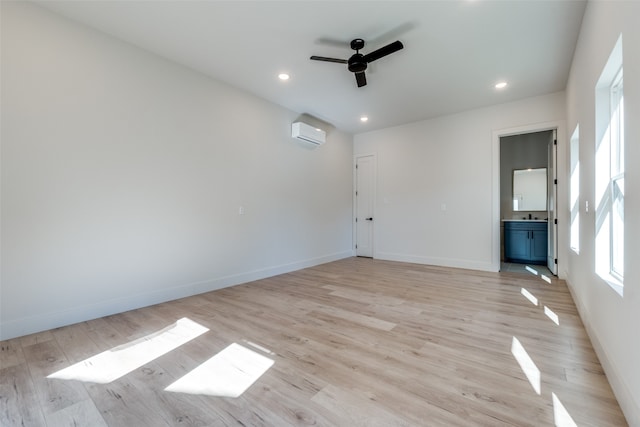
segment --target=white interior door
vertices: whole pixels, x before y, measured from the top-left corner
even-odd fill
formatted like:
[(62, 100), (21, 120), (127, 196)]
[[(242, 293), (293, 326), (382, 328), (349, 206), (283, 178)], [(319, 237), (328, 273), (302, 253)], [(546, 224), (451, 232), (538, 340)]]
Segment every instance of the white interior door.
[(373, 257), (374, 225), (374, 207), (375, 157), (371, 155), (356, 157), (356, 170), (355, 219), (356, 241), (356, 255), (363, 257)]
[(554, 275), (557, 275), (557, 211), (556, 207), (557, 191), (557, 132), (555, 129), (551, 134), (550, 140), (548, 144), (548, 228), (548, 243), (547, 266)]

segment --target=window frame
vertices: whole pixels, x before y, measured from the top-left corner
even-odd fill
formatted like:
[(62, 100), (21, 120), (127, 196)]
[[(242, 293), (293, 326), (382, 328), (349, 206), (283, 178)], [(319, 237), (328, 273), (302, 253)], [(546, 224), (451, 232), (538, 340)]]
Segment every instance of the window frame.
[(624, 293), (624, 162), (624, 90), (623, 67), (623, 45), (622, 34), (620, 34), (595, 86), (595, 168), (594, 172), (595, 206), (595, 228), (594, 233), (595, 253), (594, 265), (596, 274), (617, 293), (622, 297)]
[[(621, 64), (609, 88), (610, 106), (610, 157), (609, 204), (608, 208), (610, 217), (609, 226), (609, 243), (610, 249), (609, 274), (623, 284), (624, 278), (624, 175), (625, 171), (624, 162), (624, 89), (623, 68)], [(622, 230), (616, 230), (616, 215), (618, 198), (615, 196), (621, 192), (616, 189), (622, 187), (621, 197), (622, 211)], [(618, 250), (622, 245), (622, 253), (618, 255)], [(619, 181), (622, 181), (622, 186), (618, 185)], [(617, 268), (621, 263), (621, 271)]]
[(570, 230), (570, 247), (576, 254), (580, 254), (580, 154), (580, 132), (578, 123), (570, 139), (570, 175), (569, 198)]

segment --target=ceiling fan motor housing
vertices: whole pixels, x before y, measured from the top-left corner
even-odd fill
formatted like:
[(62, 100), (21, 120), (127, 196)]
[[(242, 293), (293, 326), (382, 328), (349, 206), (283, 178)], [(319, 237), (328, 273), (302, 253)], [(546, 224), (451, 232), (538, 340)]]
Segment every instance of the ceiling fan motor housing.
[(367, 63), (364, 59), (364, 55), (360, 54), (361, 53), (356, 53), (349, 58), (348, 63), (348, 67), (349, 71), (354, 72), (361, 72), (367, 69)]

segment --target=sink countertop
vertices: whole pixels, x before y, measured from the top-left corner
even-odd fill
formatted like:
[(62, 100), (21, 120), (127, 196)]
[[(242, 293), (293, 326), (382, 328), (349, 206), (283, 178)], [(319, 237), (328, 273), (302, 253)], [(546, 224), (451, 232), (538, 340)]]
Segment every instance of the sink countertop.
[(503, 222), (548, 222), (548, 220), (546, 219), (502, 219)]

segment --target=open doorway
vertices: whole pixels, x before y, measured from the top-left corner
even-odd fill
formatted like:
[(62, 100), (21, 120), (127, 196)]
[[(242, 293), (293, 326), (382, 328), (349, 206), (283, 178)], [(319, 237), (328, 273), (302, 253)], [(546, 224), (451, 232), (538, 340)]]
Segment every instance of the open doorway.
[(500, 271), (536, 271), (546, 275), (557, 274), (556, 163), (557, 134), (555, 128), (537, 131), (509, 134), (499, 136), (499, 192), (500, 244), (499, 248), (500, 264)]

